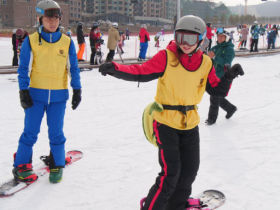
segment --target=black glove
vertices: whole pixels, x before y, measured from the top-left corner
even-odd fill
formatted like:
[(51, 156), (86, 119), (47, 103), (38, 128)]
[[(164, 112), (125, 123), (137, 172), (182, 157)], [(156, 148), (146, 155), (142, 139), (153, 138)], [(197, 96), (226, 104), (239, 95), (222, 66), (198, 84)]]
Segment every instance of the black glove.
[(26, 110), (26, 109), (31, 107), (33, 106), (33, 102), (28, 89), (24, 89), (26, 90), (21, 90), (19, 91), (20, 97), (20, 102), (22, 107)]
[(112, 75), (114, 74), (115, 68), (114, 64), (110, 62), (107, 62), (105, 63), (101, 65), (100, 64), (99, 71), (103, 76), (104, 76), (108, 75), (106, 74)]
[(77, 108), (81, 101), (81, 91), (82, 93), (81, 89), (73, 89), (72, 105), (72, 109), (75, 110)]
[(231, 68), (229, 64), (226, 64), (225, 67), (226, 71), (225, 74), (225, 78), (229, 80), (231, 80), (235, 79), (238, 75), (243, 76), (244, 74), (244, 72), (240, 64), (234, 64)]

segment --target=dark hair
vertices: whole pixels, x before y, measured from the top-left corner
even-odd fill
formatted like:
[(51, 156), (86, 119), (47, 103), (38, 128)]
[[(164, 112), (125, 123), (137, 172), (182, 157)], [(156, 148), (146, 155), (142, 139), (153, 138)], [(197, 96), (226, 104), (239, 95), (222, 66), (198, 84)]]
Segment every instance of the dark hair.
[(206, 26), (209, 27), (211, 26), (211, 23), (207, 23)]

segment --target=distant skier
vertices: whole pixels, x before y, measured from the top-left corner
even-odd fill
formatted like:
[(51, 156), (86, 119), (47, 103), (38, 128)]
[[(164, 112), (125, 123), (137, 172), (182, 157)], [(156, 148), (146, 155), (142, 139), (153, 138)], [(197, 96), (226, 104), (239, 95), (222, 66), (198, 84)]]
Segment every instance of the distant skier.
[(130, 32), (128, 28), (126, 28), (126, 33), (125, 31), (126, 35), (126, 40), (130, 40), (129, 39)]
[(17, 29), (16, 30), (15, 35), (13, 35), (12, 41), (13, 45), (14, 55), (13, 62), (13, 66), (18, 66), (18, 61), (20, 54), (22, 45), (26, 37), (29, 35), (27, 31), (26, 31), (21, 28)]
[(159, 32), (155, 35), (154, 40), (156, 43), (155, 42), (155, 47), (160, 47), (159, 44), (160, 38), (162, 34), (160, 33), (162, 32)]
[(84, 24), (83, 22), (79, 22), (77, 28), (77, 40), (79, 48), (77, 55), (78, 61), (78, 62), (82, 61), (86, 61), (83, 59), (83, 55), (85, 50), (85, 44), (86, 44), (85, 40), (84, 36), (85, 37), (83, 30), (83, 26)]
[(270, 46), (272, 46), (272, 50), (275, 49), (275, 41), (277, 34), (277, 30), (276, 28), (272, 28), (268, 35), (268, 46), (267, 50), (270, 50)]
[(160, 51), (148, 61), (140, 65), (123, 65), (113, 62), (109, 62), (101, 65), (99, 71), (103, 76), (110, 75), (116, 78), (128, 81), (143, 82), (158, 80), (155, 102), (148, 106), (149, 111), (144, 114), (143, 118), (151, 116), (149, 127), (149, 135), (155, 137), (148, 140), (158, 147), (158, 157), (161, 170), (156, 179), (155, 183), (150, 189), (144, 203), (143, 210), (181, 210), (202, 209), (198, 199), (196, 199), (197, 208), (195, 208), (187, 201), (192, 192), (192, 185), (197, 175), (200, 162), (200, 139), (198, 127), (200, 120), (197, 110), (197, 104), (199, 104), (205, 91), (214, 96), (219, 97), (225, 97), (233, 80), (239, 75), (244, 75), (242, 67), (238, 64), (227, 70), (220, 80), (215, 74), (215, 69), (210, 58), (202, 53), (199, 47), (206, 33), (206, 26), (203, 20), (196, 16), (189, 15), (180, 18), (175, 29), (175, 40), (170, 41), (166, 49)]
[(209, 44), (209, 40), (206, 36), (203, 40), (202, 44), (200, 46), (201, 51), (206, 55), (207, 55)]
[(18, 66), (18, 58), (17, 54), (16, 39), (16, 30), (18, 29), (13, 29), (12, 40), (12, 44), (14, 53), (12, 62), (12, 66)]
[[(216, 75), (220, 78), (224, 77), (225, 72), (225, 68), (226, 64), (230, 67), (235, 56), (234, 47), (234, 46), (230, 40), (230, 38), (229, 33), (222, 28), (218, 28), (217, 31), (217, 45), (212, 48), (211, 47), (211, 52), (208, 53), (208, 55), (212, 60), (213, 58), (213, 64), (216, 70)], [(237, 111), (237, 108), (226, 99), (223, 97), (210, 96), (210, 106), (209, 108), (208, 119), (204, 122), (208, 125), (210, 125), (215, 124), (218, 116), (219, 108), (220, 107), (227, 112), (226, 116), (226, 120), (227, 119), (231, 118), (233, 114)]]
[(150, 37), (148, 31), (147, 33), (147, 28), (146, 24), (142, 24), (141, 27), (139, 35), (140, 39), (140, 51), (138, 59), (138, 61), (141, 61), (146, 59), (146, 54), (148, 46), (148, 41), (150, 41)]
[(163, 41), (164, 41), (164, 37), (165, 33), (163, 28), (161, 29), (161, 33), (160, 40)]
[(69, 26), (67, 31), (66, 34), (67, 36), (71, 38), (73, 33), (72, 34), (71, 27)]
[(210, 23), (208, 23), (206, 24), (207, 28), (206, 26), (207, 32), (206, 37), (207, 37), (209, 41), (208, 52), (211, 48), (212, 44), (212, 38), (214, 35), (212, 32), (212, 24)]
[(241, 47), (240, 49), (242, 50), (246, 50), (247, 38), (248, 40), (249, 29), (248, 29), (246, 24), (244, 24), (242, 29), (241, 30), (242, 39), (241, 37), (242, 44), (241, 42)]
[(250, 33), (251, 31), (252, 41), (250, 51), (251, 52), (258, 52), (258, 44), (260, 32), (260, 30), (258, 26), (258, 22), (256, 21), (254, 21), (254, 23), (252, 27), (251, 28), (251, 29)]
[(69, 97), (68, 86), (68, 73), (71, 79), (70, 83), (73, 89), (72, 105), (72, 109), (75, 110), (81, 101), (81, 94), (80, 71), (78, 67), (76, 52), (74, 42), (68, 37), (60, 32), (59, 27), (62, 16), (62, 11), (59, 5), (54, 1), (41, 1), (37, 4), (36, 11), (40, 24), (38, 31), (25, 38), (20, 58), (20, 65), (18, 69), (18, 75), (20, 103), (25, 112), (24, 129), (19, 141), (17, 151), (14, 157), (14, 165), (13, 173), (15, 177), (23, 182), (32, 182), (36, 181), (38, 177), (32, 167), (32, 161), (33, 147), (37, 140), (42, 120), (45, 113), (48, 127), (48, 132), (50, 151), (49, 170), (50, 168), (49, 181), (53, 183), (57, 183), (61, 181), (63, 176), (63, 169), (65, 166), (65, 145), (66, 139), (63, 132), (64, 118), (66, 107), (66, 103)]
[(119, 32), (120, 40), (118, 41), (118, 45), (117, 52), (119, 53), (118, 49), (120, 49), (122, 55), (124, 53), (123, 49), (125, 37), (123, 32), (121, 31)]
[(233, 30), (232, 30), (229, 35), (230, 35), (230, 38), (233, 44), (235, 42), (234, 35), (235, 31)]
[(120, 38), (118, 30), (118, 23), (114, 22), (108, 32), (108, 37), (107, 48), (109, 49), (109, 53), (107, 55), (106, 62), (109, 62), (113, 60), (115, 54), (115, 50), (117, 46), (118, 41), (120, 41)]
[(92, 25), (92, 28), (91, 28), (89, 37), (91, 50), (90, 65), (95, 65), (96, 63), (94, 62), (95, 58), (95, 57), (97, 46), (96, 47), (97, 41), (100, 41), (100, 31), (98, 27), (100, 25), (96, 22), (95, 21)]

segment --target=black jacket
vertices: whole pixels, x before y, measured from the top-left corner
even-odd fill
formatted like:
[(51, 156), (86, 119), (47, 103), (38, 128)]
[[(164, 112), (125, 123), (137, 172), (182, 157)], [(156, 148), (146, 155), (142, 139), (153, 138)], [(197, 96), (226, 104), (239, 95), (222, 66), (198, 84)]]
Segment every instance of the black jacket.
[(86, 43), (85, 42), (84, 35), (82, 26), (78, 26), (77, 29), (77, 38), (78, 44)]

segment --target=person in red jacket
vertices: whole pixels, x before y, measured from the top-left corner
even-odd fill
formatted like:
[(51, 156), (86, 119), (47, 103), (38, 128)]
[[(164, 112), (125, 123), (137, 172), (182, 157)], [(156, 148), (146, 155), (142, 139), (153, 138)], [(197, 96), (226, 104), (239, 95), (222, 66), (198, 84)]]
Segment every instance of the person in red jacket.
[[(242, 67), (238, 64), (233, 65), (220, 79), (216, 76), (214, 67), (211, 59), (198, 48), (206, 35), (206, 26), (203, 20), (196, 16), (188, 15), (179, 19), (175, 29), (175, 40), (170, 41), (166, 49), (160, 51), (151, 59), (141, 65), (123, 65), (113, 62), (108, 62), (100, 66), (99, 71), (104, 77), (108, 74), (114, 77), (128, 81), (147, 82), (158, 78), (157, 92), (155, 97), (154, 108), (149, 110), (153, 113), (153, 132), (155, 139), (154, 143), (158, 146), (159, 152), (159, 163), (161, 167), (161, 171), (156, 179), (155, 183), (150, 190), (141, 209), (146, 210), (196, 210), (201, 209), (198, 199), (189, 199), (192, 189), (192, 184), (196, 177), (200, 161), (199, 152), (199, 145), (200, 139), (198, 126), (200, 119), (197, 110), (197, 104), (199, 104), (205, 91), (214, 96), (219, 97), (225, 97), (234, 78), (244, 74)], [(190, 201), (197, 204), (196, 206), (191, 206)]]
[(97, 41), (100, 40), (100, 31), (98, 27), (100, 25), (96, 22), (94, 22), (91, 29), (89, 38), (90, 40), (91, 52), (90, 65), (94, 65), (97, 63), (94, 63), (94, 59), (96, 52), (97, 47), (96, 44), (97, 46)]
[(138, 61), (141, 61), (146, 59), (146, 54), (148, 46), (148, 41), (150, 41), (149, 33), (147, 32), (147, 28), (146, 24), (142, 24), (141, 27), (140, 34), (139, 32), (140, 42), (140, 51), (138, 59)]
[(207, 28), (206, 26), (207, 32), (206, 37), (208, 38), (209, 42), (208, 52), (211, 48), (212, 42), (212, 36), (214, 36), (214, 34), (212, 32), (212, 24), (210, 23), (208, 23), (206, 24)]

